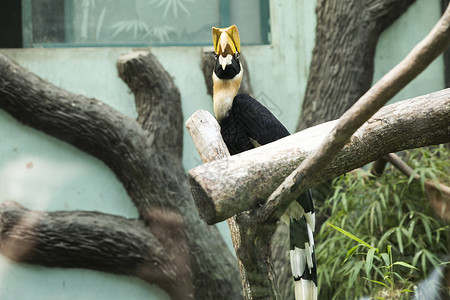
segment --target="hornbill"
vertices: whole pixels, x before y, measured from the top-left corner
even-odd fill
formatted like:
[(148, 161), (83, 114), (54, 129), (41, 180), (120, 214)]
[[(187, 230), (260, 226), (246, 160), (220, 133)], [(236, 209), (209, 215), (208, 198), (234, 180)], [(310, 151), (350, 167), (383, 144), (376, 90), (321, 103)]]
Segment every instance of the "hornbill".
[[(239, 89), (243, 75), (243, 68), (239, 58), (240, 52), (240, 40), (237, 27), (233, 25), (227, 28), (212, 28), (212, 32), (215, 54), (215, 64), (213, 72), (213, 100), (214, 114), (221, 128), (221, 133), (231, 155), (237, 154), (277, 140), (289, 135), (288, 131), (278, 119), (264, 106), (247, 94), (238, 94)], [(290, 257), (291, 267), (295, 283), (295, 299), (317, 299), (317, 280), (313, 232), (315, 228), (315, 217), (311, 190), (301, 195), (287, 210), (288, 217), (282, 218), (290, 227)]]

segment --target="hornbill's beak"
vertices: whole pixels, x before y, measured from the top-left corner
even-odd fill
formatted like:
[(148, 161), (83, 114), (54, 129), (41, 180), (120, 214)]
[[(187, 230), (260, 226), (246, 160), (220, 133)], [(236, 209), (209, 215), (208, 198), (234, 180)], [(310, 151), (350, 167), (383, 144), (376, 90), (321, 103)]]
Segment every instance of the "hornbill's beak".
[(231, 59), (236, 53), (240, 53), (240, 41), (238, 29), (235, 25), (233, 25), (227, 28), (219, 28), (213, 27), (212, 30), (213, 41), (215, 52), (219, 57), (220, 63), (223, 69), (225, 69), (227, 65), (231, 63)]

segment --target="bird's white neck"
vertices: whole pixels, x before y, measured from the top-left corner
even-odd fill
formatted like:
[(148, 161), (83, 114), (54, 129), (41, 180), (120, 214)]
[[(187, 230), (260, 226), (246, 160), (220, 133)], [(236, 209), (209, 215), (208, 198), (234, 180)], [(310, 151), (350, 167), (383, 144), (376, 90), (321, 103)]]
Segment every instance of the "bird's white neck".
[(220, 121), (226, 116), (227, 112), (231, 109), (233, 102), (234, 98), (237, 94), (242, 80), (243, 70), (241, 66), (241, 70), (233, 79), (220, 79), (213, 71), (213, 99), (214, 113), (217, 120)]

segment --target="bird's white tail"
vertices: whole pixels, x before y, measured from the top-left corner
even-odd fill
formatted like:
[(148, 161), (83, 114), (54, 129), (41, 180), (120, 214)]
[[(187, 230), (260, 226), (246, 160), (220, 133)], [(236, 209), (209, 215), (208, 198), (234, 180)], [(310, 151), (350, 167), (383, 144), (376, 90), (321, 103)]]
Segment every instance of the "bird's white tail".
[(316, 300), (317, 298), (317, 287), (313, 281), (300, 279), (294, 282), (295, 294), (295, 299), (298, 300), (300, 299), (305, 300)]
[(290, 218), (289, 222), (290, 230), (290, 260), (292, 272), (295, 283), (295, 300), (317, 300), (317, 279), (315, 253), (315, 249), (313, 235), (315, 228), (315, 216), (311, 192), (308, 191), (298, 198), (297, 201), (290, 206)]

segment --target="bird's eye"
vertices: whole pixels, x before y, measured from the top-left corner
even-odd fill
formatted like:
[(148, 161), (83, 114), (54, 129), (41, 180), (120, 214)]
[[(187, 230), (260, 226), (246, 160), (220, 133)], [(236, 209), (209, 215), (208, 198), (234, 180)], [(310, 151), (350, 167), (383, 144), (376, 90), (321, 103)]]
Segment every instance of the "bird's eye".
[(236, 51), (234, 55), (234, 57), (236, 60), (239, 59), (240, 53)]
[(218, 59), (219, 55), (218, 54), (214, 54), (214, 58), (217, 59)]

